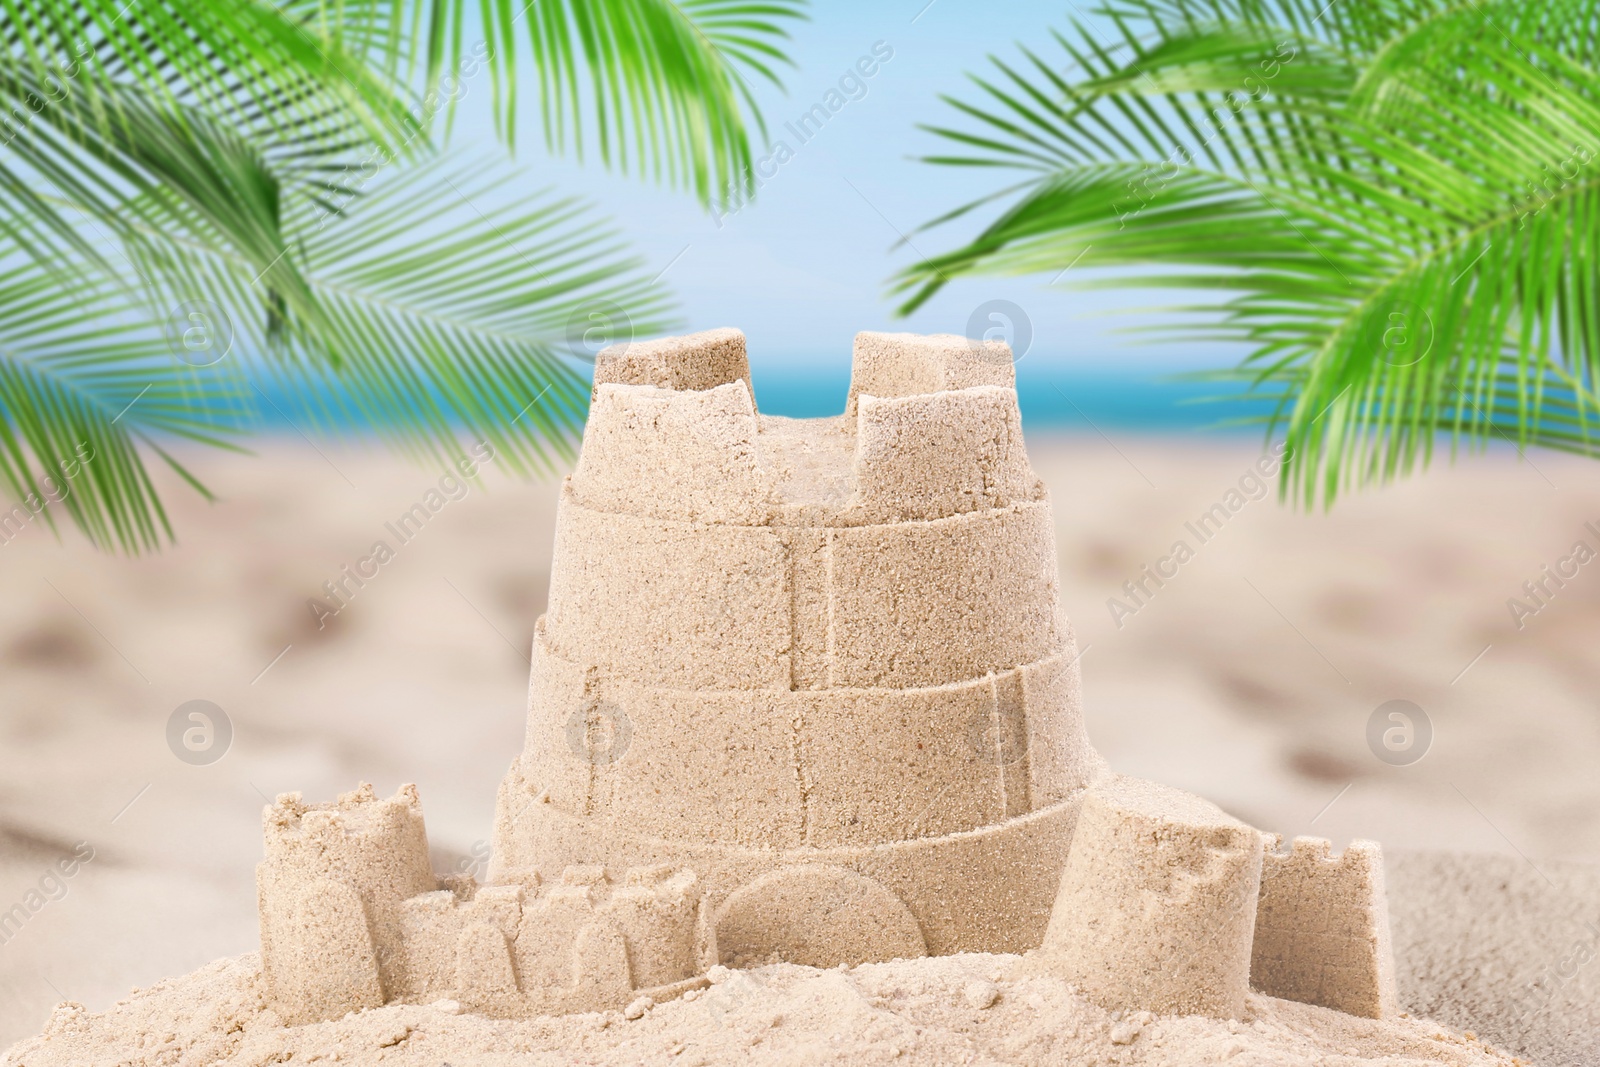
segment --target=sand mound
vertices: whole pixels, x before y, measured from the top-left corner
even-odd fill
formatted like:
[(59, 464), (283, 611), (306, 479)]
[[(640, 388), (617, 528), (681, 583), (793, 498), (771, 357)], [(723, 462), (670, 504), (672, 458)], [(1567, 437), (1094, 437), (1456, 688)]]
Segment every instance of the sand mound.
[(265, 1065), (288, 1062), (473, 1067), (548, 1064), (1000, 1064), (1058, 1063), (1287, 1065), (1422, 1064), (1478, 1065), (1521, 1063), (1478, 1042), (1409, 1016), (1381, 1022), (1250, 993), (1242, 1021), (1222, 1021), (1201, 1016), (1167, 1017), (1106, 1012), (1049, 975), (1017, 976), (1018, 955), (964, 954), (825, 970), (784, 963), (742, 972), (716, 968), (709, 989), (643, 1011), (609, 1012), (503, 1021), (453, 1013), (455, 1005), (392, 1005), (306, 1026), (284, 1027), (267, 1005), (257, 956), (218, 961), (186, 977), (166, 980), (95, 1016), (72, 1004), (59, 1005), (44, 1033), (0, 1056), (0, 1067)]
[(1590, 1067), (1600, 1063), (1600, 914), (1600, 864), (1514, 857), (1441, 853), (1401, 853), (1391, 858), (1390, 887), (1402, 1004), (1452, 1026), (1472, 1028), (1500, 1046), (1514, 1049), (1544, 1067)]

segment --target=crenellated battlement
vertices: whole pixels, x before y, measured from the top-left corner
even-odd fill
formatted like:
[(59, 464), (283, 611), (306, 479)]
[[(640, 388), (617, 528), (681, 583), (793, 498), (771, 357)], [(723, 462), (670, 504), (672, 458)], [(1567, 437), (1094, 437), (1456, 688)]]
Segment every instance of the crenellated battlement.
[(298, 855), (320, 857), (319, 862), (329, 862), (330, 853), (354, 856), (369, 850), (389, 850), (403, 845), (404, 841), (425, 835), (419, 796), (414, 785), (403, 785), (392, 798), (379, 798), (369, 783), (362, 783), (354, 790), (340, 795), (333, 804), (307, 805), (299, 792), (279, 795), (274, 803), (263, 810), (263, 824), (269, 857), (286, 860)]
[(298, 1023), (338, 1017), (348, 1011), (390, 1003), (453, 999), (480, 1013), (508, 1017), (622, 1006), (639, 990), (667, 992), (693, 980), (701, 969), (696, 943), (700, 895), (695, 874), (663, 867), (630, 868), (616, 884), (602, 866), (568, 867), (557, 883), (543, 887), (537, 875), (525, 871), (495, 885), (435, 876), (428, 872), (420, 802), (412, 785), (381, 801), (365, 783), (331, 805), (307, 806), (297, 794), (285, 794), (265, 810), (267, 857), (258, 870), (264, 972), (275, 1008), (287, 1022)]
[(745, 337), (741, 331), (731, 328), (719, 328), (693, 334), (642, 341), (631, 341), (606, 347), (596, 357), (593, 385), (597, 393), (602, 385), (612, 383), (685, 391), (701, 391), (740, 381), (748, 383), (750, 379)]
[[(855, 415), (860, 396), (891, 398), (958, 390), (985, 385), (1015, 388), (1014, 359), (1007, 343), (991, 340), (978, 341), (952, 334), (926, 335), (865, 331), (856, 334), (852, 349), (852, 376), (844, 414)], [(740, 381), (751, 382), (746, 338), (740, 330), (724, 327), (692, 334), (620, 343), (603, 348), (597, 355), (593, 383), (596, 394), (606, 384), (654, 387), (674, 391), (703, 391)]]
[(743, 336), (733, 329), (607, 348), (599, 357), (585, 442), (567, 490), (576, 504), (600, 511), (672, 520), (747, 526), (856, 526), (932, 519), (1043, 498), (1043, 486), (1030, 470), (1024, 448), (1009, 351), (1001, 342), (972, 342), (955, 336), (863, 333), (856, 338), (852, 383), (844, 415), (816, 420), (760, 416), (751, 393)]
[(1266, 994), (1325, 1006), (1352, 1014), (1378, 1018), (1393, 1016), (1397, 1004), (1384, 885), (1381, 847), (1375, 842), (1357, 839), (1335, 856), (1330, 840), (1300, 836), (1284, 851), (1280, 835), (1270, 835), (1263, 863), (1251, 973), (1252, 985)]
[(1381, 846), (1377, 842), (1355, 838), (1341, 853), (1334, 853), (1331, 840), (1307, 836), (1295, 836), (1288, 849), (1284, 849), (1281, 834), (1267, 834), (1267, 859), (1283, 870), (1320, 871), (1323, 865), (1330, 865), (1342, 869), (1347, 875), (1367, 873), (1382, 868)]

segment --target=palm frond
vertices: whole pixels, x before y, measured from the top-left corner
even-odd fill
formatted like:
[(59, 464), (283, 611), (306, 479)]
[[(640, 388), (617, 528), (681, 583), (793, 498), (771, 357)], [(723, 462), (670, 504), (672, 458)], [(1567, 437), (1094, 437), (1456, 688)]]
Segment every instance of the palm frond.
[[(367, 426), (414, 454), (454, 459), (464, 436), (490, 440), (508, 470), (547, 471), (572, 448), (588, 399), (575, 344), (601, 322), (610, 338), (656, 333), (670, 325), (669, 301), (610, 226), (579, 201), (547, 191), (506, 197), (509, 170), (477, 164), (452, 171), (435, 159), (429, 133), (443, 70), (471, 61), (489, 66), (500, 131), (513, 131), (516, 35), (531, 42), (547, 142), (556, 149), (594, 150), (607, 165), (693, 188), (703, 203), (749, 195), (749, 128), (761, 124), (747, 76), (777, 83), (786, 23), (802, 16), (803, 0), (620, 0), (482, 5), (487, 40), (467, 51), (460, 0), (398, 6), (371, 0), (248, 0), (222, 5), (174, 0), (15, 0), (0, 31), (0, 294), (10, 317), (0, 330), (0, 480), (26, 505), (81, 446), (97, 457), (73, 476), (82, 488), (37, 513), (46, 526), (65, 516), (101, 546), (140, 552), (172, 535), (144, 462), (158, 457), (203, 493), (205, 489), (167, 450), (175, 439), (226, 447), (263, 418), (278, 416), (315, 435)], [(210, 338), (198, 367), (177, 337)], [(414, 100), (407, 87), (419, 68), (431, 93)]]
[[(279, 134), (286, 137), (308, 117), (335, 108), (364, 128), (368, 137), (383, 143), (415, 125), (403, 94), (367, 64), (365, 54), (381, 31), (374, 7), (351, 0), (347, 17), (329, 21), (321, 5), (244, 0), (221, 4), (188, 3), (180, 0), (14, 0), (0, 34), (0, 68), (51, 86), (41, 97), (52, 106), (74, 103), (89, 110), (101, 106), (97, 98), (110, 85), (134, 86), (152, 103), (189, 104), (224, 118), (276, 123)], [(115, 119), (113, 107), (101, 111), (105, 122)]]
[[(961, 274), (1060, 272), (1063, 267), (1141, 267), (1138, 284), (1219, 292), (1189, 328), (1244, 345), (1251, 355), (1232, 375), (1274, 406), (1267, 432), (1283, 431), (1291, 447), (1282, 484), (1301, 503), (1330, 502), (1347, 487), (1388, 480), (1427, 465), (1441, 435), (1456, 449), (1500, 440), (1600, 455), (1600, 331), (1595, 320), (1593, 248), (1600, 247), (1599, 81), (1575, 55), (1593, 55), (1593, 4), (1564, 3), (1535, 17), (1513, 4), (1480, 3), (1472, 13), (1434, 2), (1349, 5), (1341, 20), (1313, 20), (1297, 1), (1192, 3), (1113, 4), (1113, 12), (1142, 15), (1155, 25), (1153, 45), (1129, 36), (1118, 64), (1102, 49), (1067, 46), (1084, 73), (1075, 83), (1035, 73), (1025, 109), (1022, 90), (985, 84), (991, 106), (962, 108), (987, 132), (958, 139), (978, 157), (1038, 171), (1009, 208), (964, 246), (908, 268), (897, 281), (908, 312)], [(1210, 130), (1208, 142), (1166, 141), (1163, 130), (1190, 129), (1235, 62), (1253, 59), (1279, 33), (1298, 43), (1270, 88)]]
[[(367, 427), (420, 456), (453, 458), (463, 434), (491, 441), (512, 471), (549, 471), (555, 456), (569, 455), (586, 411), (588, 386), (573, 364), (586, 350), (574, 343), (595, 314), (608, 319), (618, 340), (659, 332), (672, 324), (670, 297), (650, 279), (618, 234), (583, 202), (547, 190), (523, 191), (514, 168), (487, 162), (455, 166), (436, 160), (379, 174), (336, 214), (326, 216), (308, 202), (293, 208), (285, 224), (320, 314), (315, 320), (289, 320), (275, 348), (269, 324), (251, 316), (254, 262), (213, 242), (185, 243), (153, 231), (145, 235), (140, 270), (162, 281), (158, 301), (168, 307), (207, 293), (229, 317), (241, 352), (271, 355), (249, 364), (285, 417), (314, 434)], [(192, 219), (190, 229), (203, 230), (204, 220)]]
[[(417, 6), (411, 32), (393, 37), (397, 50), (409, 40), (408, 60), (425, 67), (429, 94), (438, 95), (442, 78), (486, 66), (491, 81), (494, 115), (504, 138), (513, 144), (517, 112), (516, 54), (519, 38), (530, 46), (538, 91), (538, 114), (546, 145), (552, 151), (596, 152), (604, 165), (692, 189), (703, 205), (747, 194), (752, 190), (750, 128), (765, 131), (747, 77), (781, 86), (778, 70), (789, 62), (782, 48), (789, 24), (804, 17), (805, 0), (485, 0), (481, 5), (484, 39), (468, 45), (464, 31), (465, 5), (459, 0), (437, 0)], [(447, 112), (454, 107), (454, 94), (445, 94)]]
[[(116, 285), (87, 286), (80, 272), (40, 270), (36, 261), (0, 239), (0, 370), (0, 475), (12, 499), (0, 516), (0, 532), (7, 543), (33, 522), (57, 531), (57, 515), (70, 519), (97, 547), (135, 552), (157, 548), (172, 532), (141, 452), (151, 451), (203, 493), (205, 488), (161, 446), (161, 441), (186, 440), (235, 449), (238, 433), (228, 417), (244, 410), (237, 382), (176, 359), (170, 341)], [(84, 307), (95, 307), (97, 318), (86, 319)]]

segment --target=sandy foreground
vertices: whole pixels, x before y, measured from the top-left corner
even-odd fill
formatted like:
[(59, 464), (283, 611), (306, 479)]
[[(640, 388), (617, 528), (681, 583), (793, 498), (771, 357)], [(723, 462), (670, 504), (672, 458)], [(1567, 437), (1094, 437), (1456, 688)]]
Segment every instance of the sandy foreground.
[[(1410, 1010), (1540, 1064), (1600, 1064), (1600, 656), (1600, 564), (1571, 563), (1578, 541), (1600, 551), (1600, 466), (1553, 456), (1475, 458), (1395, 488), (1348, 498), (1330, 516), (1304, 516), (1253, 495), (1254, 442), (1031, 437), (1030, 456), (1054, 494), (1064, 602), (1084, 647), (1087, 730), (1115, 769), (1197, 792), (1263, 830), (1385, 844), (1403, 1004)], [(195, 983), (228, 990), (245, 1016), (255, 992), (249, 963), (215, 963), (256, 949), (254, 882), (263, 802), (282, 791), (322, 801), (366, 778), (385, 794), (405, 780), (419, 783), (438, 869), (483, 871), (496, 785), (521, 743), (527, 647), (547, 590), (555, 485), (517, 483), (494, 471), (403, 542), (386, 526), (439, 485), (436, 473), (378, 453), (270, 442), (259, 458), (199, 457), (198, 468), (224, 501), (214, 506), (176, 490), (170, 498), (180, 546), (139, 562), (98, 556), (69, 533), (63, 546), (37, 525), (0, 547), (0, 905), (43, 901), (18, 928), (0, 930), (0, 1043), (94, 1029), (60, 1000), (102, 1012), (130, 990), (176, 976), (118, 1011), (144, 1011), (155, 997), (209, 1023)], [(1078, 1000), (1008, 976), (1012, 958), (971, 956), (824, 972), (785, 966), (732, 976), (693, 1001), (659, 1006), (637, 1022), (599, 1016), (506, 1025), (551, 1062), (720, 1062), (745, 1054), (764, 1062), (869, 1061), (896, 1048), (919, 1062), (1061, 1062), (1069, 1029), (1107, 1062), (1291, 1062), (1288, 1042), (1318, 1010), (1260, 998), (1242, 1032), (1112, 1019)], [(388, 1008), (361, 1022), (362, 1055), (435, 1066), (468, 1021), (430, 1008)], [(1355, 1055), (1392, 1061), (1500, 1062), (1483, 1049), (1402, 1019), (1415, 1034), (1349, 1035)], [(1373, 710), (1396, 698), (1415, 702), (1432, 724), (1426, 757), (1405, 766), (1380, 761), (1366, 739)], [(226, 755), (211, 764), (183, 763), (167, 745), (168, 717), (195, 698), (216, 702), (232, 724)], [(382, 540), (394, 554), (342, 607), (322, 590)], [(1183, 540), (1193, 556), (1136, 600), (1123, 590)], [(1233, 490), (1245, 501), (1206, 541), (1186, 526)], [(1548, 566), (1577, 573), (1536, 604), (1522, 588)], [(975, 979), (996, 984), (994, 1006), (974, 1009), (963, 991)], [(469, 1049), (455, 1064), (511, 1062)], [(1305, 1062), (1340, 1062), (1346, 1047), (1329, 1047)], [(1133, 1041), (1111, 1044), (1118, 1023), (1141, 1030)], [(323, 1049), (308, 1032), (299, 1059)]]
[(732, 1062), (881, 1064), (1216, 1063), (1273, 1065), (1438, 1064), (1484, 1067), (1522, 1062), (1426, 1021), (1360, 1019), (1292, 1002), (1252, 996), (1243, 1020), (1108, 1014), (1053, 978), (1013, 977), (1017, 956), (966, 954), (823, 971), (787, 964), (742, 971), (714, 968), (710, 987), (645, 1011), (591, 1013), (516, 1022), (454, 1015), (454, 1002), (425, 1006), (389, 1006), (325, 1023), (286, 1028), (263, 1008), (256, 957), (219, 961), (186, 978), (167, 981), (98, 1017), (86, 1018), (75, 1005), (57, 1010), (41, 1037), (17, 1046), (2, 1063), (14, 1065), (213, 1063), (260, 1065), (288, 1062), (379, 1063), (390, 1065), (635, 1064), (707, 1065)]

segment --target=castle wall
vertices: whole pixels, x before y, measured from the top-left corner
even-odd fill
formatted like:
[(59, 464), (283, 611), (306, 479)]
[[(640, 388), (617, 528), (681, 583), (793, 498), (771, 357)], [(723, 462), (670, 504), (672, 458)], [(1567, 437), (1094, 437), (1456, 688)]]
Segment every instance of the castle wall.
[(622, 1007), (636, 991), (680, 987), (703, 970), (699, 939), (700, 887), (695, 874), (654, 865), (627, 870), (615, 885), (602, 866), (567, 865), (545, 892), (532, 872), (485, 887), (466, 879), (436, 879), (428, 870), (420, 807), (414, 786), (382, 801), (365, 785), (328, 806), (309, 806), (289, 794), (265, 811), (266, 858), (258, 869), (263, 966), (270, 1003), (287, 1024), (302, 1024), (395, 1002), (419, 1003), (450, 997), (476, 1013), (506, 1016)]
[[(295, 793), (283, 796), (264, 812), (265, 858), (257, 873), (265, 972), (269, 988), (282, 997), (290, 1015), (314, 1014), (322, 1003), (349, 999), (359, 987), (363, 1004), (403, 983), (399, 907), (406, 898), (437, 888), (429, 862), (421, 805), (412, 786), (382, 801), (367, 786), (341, 796), (333, 806), (306, 806)], [(374, 981), (366, 980), (368, 958), (373, 961)]]
[[(754, 879), (767, 879), (730, 914), (730, 938), (765, 928), (762, 901), (815, 896), (809, 879), (861, 879), (904, 901), (930, 951), (1026, 950), (1041, 938), (1082, 789), (1104, 771), (1083, 733), (1075, 643), (1059, 612), (1053, 525), (1045, 492), (1027, 462), (1007, 346), (952, 337), (860, 334), (847, 413), (841, 420), (785, 420), (757, 414), (739, 361), (712, 354), (701, 371), (690, 370), (704, 337), (602, 355), (582, 456), (560, 499), (548, 612), (535, 631), (525, 752), (502, 794), (496, 833), (497, 870), (533, 875), (582, 861), (690, 866), (704, 877), (709, 908)], [(772, 932), (795, 951), (866, 940), (889, 953), (917, 940), (864, 933), (856, 927)], [(803, 864), (832, 864), (849, 874), (784, 872)]]
[(292, 1025), (340, 1016), (348, 1011), (382, 1006), (386, 997), (365, 903), (350, 883), (320, 878), (301, 884), (285, 884), (263, 866), (257, 870), (263, 971), (269, 993), (280, 1018)]
[(1051, 918), (1035, 965), (1067, 981), (1105, 1008), (1241, 1018), (1249, 987), (1251, 948), (1262, 865), (1263, 842), (1260, 833), (1197, 797), (1153, 783), (1115, 775), (1088, 789), (1061, 878)]
[(1048, 504), (1032, 502), (922, 522), (826, 529), (810, 543), (768, 527), (713, 526), (592, 511), (568, 497), (559, 512), (546, 627), (552, 647), (564, 655), (640, 681), (688, 689), (790, 689), (795, 683), (794, 651), (799, 633), (803, 673), (811, 685), (894, 688), (948, 684), (1042, 659), (1058, 647), (1054, 534)]
[(576, 661), (590, 663), (618, 675), (686, 689), (788, 688), (791, 603), (784, 546), (774, 530), (762, 527), (714, 526), (592, 511), (566, 497), (558, 515), (546, 627), (552, 647)]
[(855, 491), (847, 510), (850, 523), (889, 523), (931, 519), (1040, 499), (1044, 490), (1027, 463), (1015, 391), (997, 385), (955, 391), (884, 398), (868, 395), (860, 397), (853, 471)]
[(560, 809), (518, 763), (503, 780), (497, 806), (492, 879), (514, 878), (604, 854), (613, 865), (664, 864), (693, 870), (700, 876), (706, 908), (715, 915), (733, 891), (777, 870), (812, 864), (834, 865), (867, 876), (900, 898), (916, 919), (930, 954), (968, 951), (1024, 952), (1041, 944), (1083, 795), (977, 830), (870, 845), (829, 848), (736, 846), (702, 837), (671, 839), (636, 834), (607, 820), (577, 816)]
[[(708, 371), (703, 387), (671, 386), (669, 380), (688, 376), (674, 363), (649, 371), (641, 351), (659, 342), (627, 345), (625, 359), (634, 369), (627, 378), (601, 373), (607, 354), (602, 353), (582, 449), (569, 483), (572, 500), (595, 511), (692, 522), (755, 526), (855, 526), (933, 519), (1043, 499), (1043, 487), (1028, 466), (1008, 351), (996, 342), (975, 350), (963, 339), (863, 334), (890, 340), (858, 345), (849, 412), (842, 420), (783, 420), (758, 415), (746, 376), (726, 381)], [(808, 427), (811, 438), (798, 449), (790, 447), (800, 429)], [(886, 393), (862, 386), (877, 379)], [(875, 351), (889, 362), (871, 362)]]
[[(466, 995), (470, 1001), (482, 1000), (493, 989), (504, 986), (502, 971), (512, 967), (508, 943), (517, 937), (523, 921), (524, 889), (519, 885), (477, 887), (469, 900), (446, 888), (421, 894), (404, 901), (400, 910), (402, 957), (401, 975), (389, 991), (392, 1000), (423, 1002)], [(517, 992), (514, 968), (510, 989), (498, 989), (503, 996)], [(462, 967), (462, 940), (467, 940), (466, 967)], [(483, 936), (485, 930), (493, 931), (494, 937)]]
[[(1078, 708), (1076, 652), (1072, 647), (1021, 668), (941, 686), (895, 689), (697, 691), (647, 685), (572, 663), (554, 651), (541, 627), (535, 635), (524, 771), (560, 811), (601, 821), (619, 834), (689, 840), (712, 840), (740, 847), (825, 847), (874, 844), (976, 829), (1069, 797), (1099, 774), (1100, 762), (1087, 744)], [(601, 732), (585, 732), (592, 719)]]
[(820, 689), (829, 685), (831, 616), (829, 609), (832, 559), (832, 538), (827, 528), (792, 528), (779, 531), (788, 563), (788, 583), (791, 599), (789, 663), (790, 667), (790, 689)]
[(830, 593), (830, 685), (862, 687), (940, 686), (1043, 659), (1061, 646), (1055, 616), (1057, 585), (1053, 526), (1047, 503), (1024, 503), (1003, 509), (958, 515), (932, 521), (832, 530)]
[[(619, 681), (598, 688), (629, 721), (628, 751), (620, 761), (595, 763), (589, 796), (564, 806), (569, 812), (585, 811), (625, 832), (664, 837), (714, 837), (740, 845), (782, 847), (804, 843), (806, 815), (801, 783), (795, 766), (793, 708), (770, 693), (727, 692), (701, 695)], [(562, 756), (574, 762), (588, 762), (568, 746)]]
[(1019, 706), (1008, 701), (997, 704), (1003, 719), (999, 734), (1010, 747), (1017, 732), (1026, 738), (1020, 754), (1009, 747), (1003, 750), (1003, 761), (1008, 768), (1024, 760), (1031, 804), (1039, 808), (1074, 796), (1105, 769), (1103, 760), (1090, 744), (1082, 720), (1081, 654), (1069, 623), (1059, 623), (1066, 636), (1061, 653), (1019, 668), (1021, 688)]
[(810, 863), (775, 869), (732, 891), (717, 909), (714, 917), (718, 955), (724, 965), (742, 967), (779, 961), (823, 968), (897, 958), (918, 958), (926, 955), (926, 945), (917, 920), (901, 899), (877, 881), (833, 864)]
[(773, 476), (756, 453), (757, 422), (752, 396), (746, 382), (738, 381), (701, 392), (682, 392), (608, 384), (596, 385), (577, 466), (570, 480), (574, 498), (598, 511), (698, 522), (757, 525), (767, 522), (775, 506)]

